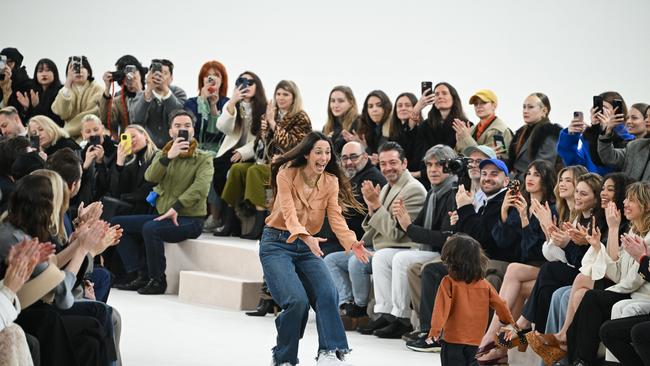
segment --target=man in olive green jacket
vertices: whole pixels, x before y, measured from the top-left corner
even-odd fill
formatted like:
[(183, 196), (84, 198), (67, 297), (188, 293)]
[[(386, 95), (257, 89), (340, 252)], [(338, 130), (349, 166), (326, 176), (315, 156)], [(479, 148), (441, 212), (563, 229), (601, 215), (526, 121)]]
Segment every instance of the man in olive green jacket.
[(147, 200), (155, 205), (158, 215), (144, 215), (122, 216), (114, 218), (111, 222), (120, 224), (124, 231), (118, 250), (127, 272), (138, 271), (138, 277), (133, 281), (117, 288), (128, 290), (136, 290), (141, 294), (163, 294), (166, 289), (164, 242), (177, 243), (190, 238), (195, 238), (200, 235), (206, 213), (206, 201), (214, 170), (212, 156), (197, 148), (197, 141), (193, 139), (195, 118), (191, 113), (184, 110), (175, 110), (170, 115), (171, 125), (169, 133), (172, 140), (155, 156), (152, 163), (145, 173), (145, 180), (157, 184)]

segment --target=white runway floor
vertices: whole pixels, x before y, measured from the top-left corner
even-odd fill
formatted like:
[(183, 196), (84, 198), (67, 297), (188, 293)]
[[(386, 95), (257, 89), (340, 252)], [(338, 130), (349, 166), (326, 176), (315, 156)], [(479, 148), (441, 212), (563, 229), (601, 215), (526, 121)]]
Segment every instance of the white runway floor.
[[(268, 315), (262, 318), (251, 318), (240, 312), (185, 304), (178, 301), (177, 297), (171, 295), (143, 296), (133, 292), (112, 290), (108, 302), (121, 312), (123, 325), (121, 347), (124, 366), (153, 366), (190, 365), (194, 366), (221, 365), (251, 366), (256, 365), (270, 365), (271, 351), (275, 338), (274, 316)], [(414, 365), (440, 366), (439, 354), (414, 352), (406, 349), (402, 340), (387, 340), (348, 331), (348, 342), (353, 351), (346, 360), (356, 366)], [(300, 365), (316, 365), (314, 358), (318, 343), (314, 317), (312, 312), (299, 352)]]

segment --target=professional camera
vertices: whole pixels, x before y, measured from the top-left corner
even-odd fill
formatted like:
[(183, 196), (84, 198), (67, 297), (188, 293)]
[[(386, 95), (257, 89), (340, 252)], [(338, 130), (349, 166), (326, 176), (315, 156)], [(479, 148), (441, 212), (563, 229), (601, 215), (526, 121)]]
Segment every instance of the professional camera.
[(443, 173), (453, 174), (459, 176), (464, 175), (467, 171), (469, 162), (467, 157), (461, 157), (463, 156), (452, 159), (444, 159), (439, 161), (439, 163), (443, 168)]
[(111, 72), (111, 76), (112, 80), (120, 85), (122, 85), (124, 81), (125, 77), (126, 78), (130, 80), (133, 79), (135, 71), (137, 71), (137, 69), (135, 65), (126, 65), (123, 71), (118, 70), (113, 72)]

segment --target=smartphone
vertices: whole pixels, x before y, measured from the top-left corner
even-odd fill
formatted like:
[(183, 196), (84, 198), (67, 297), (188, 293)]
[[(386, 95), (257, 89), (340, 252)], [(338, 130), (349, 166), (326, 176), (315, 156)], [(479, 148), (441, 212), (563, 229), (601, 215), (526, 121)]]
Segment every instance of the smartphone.
[(503, 135), (499, 133), (494, 135), (494, 139), (495, 143), (497, 146), (501, 146), (505, 151), (506, 147), (506, 146)]
[(120, 136), (120, 143), (121, 143), (124, 150), (127, 155), (131, 155), (132, 153), (132, 138), (130, 134), (126, 133), (122, 133)]
[(189, 132), (190, 131), (181, 129), (182, 130), (178, 130), (178, 134), (177, 137), (185, 139), (183, 140), (185, 141), (189, 141)]
[(94, 135), (96, 136), (90, 136), (88, 144), (91, 146), (101, 145), (100, 136)]
[(134, 65), (126, 65), (124, 69), (124, 73), (125, 73), (127, 78), (130, 79), (132, 79), (133, 78), (136, 71), (137, 71), (137, 67)]
[(600, 96), (593, 96), (593, 107), (596, 113), (598, 112), (602, 112), (603, 110), (603, 98)]
[(507, 186), (511, 194), (511, 195), (515, 195), (519, 193), (521, 184), (519, 180), (515, 179), (512, 179)]
[(237, 79), (235, 84), (241, 91), (249, 86), (249, 82), (248, 78), (241, 77)]
[(573, 114), (573, 119), (576, 120), (583, 121), (583, 113), (580, 111), (574, 111)]
[(40, 148), (40, 139), (39, 135), (35, 134), (29, 136), (30, 144), (31, 147), (37, 150)]
[(433, 92), (433, 83), (430, 81), (422, 81), (421, 84), (421, 91), (422, 95), (429, 94)]
[(72, 56), (72, 65), (73, 71), (75, 74), (79, 74), (81, 73), (82, 59), (80, 56)]
[(615, 112), (613, 113), (618, 114), (622, 114), (624, 113), (623, 108), (623, 101), (620, 99), (614, 99), (612, 102), (612, 106)]
[(162, 72), (162, 63), (158, 62), (152, 62), (151, 65), (150, 70), (152, 73), (157, 72)]
[(7, 65), (7, 56), (5, 55), (0, 55), (0, 81), (3, 81), (5, 78), (4, 70)]

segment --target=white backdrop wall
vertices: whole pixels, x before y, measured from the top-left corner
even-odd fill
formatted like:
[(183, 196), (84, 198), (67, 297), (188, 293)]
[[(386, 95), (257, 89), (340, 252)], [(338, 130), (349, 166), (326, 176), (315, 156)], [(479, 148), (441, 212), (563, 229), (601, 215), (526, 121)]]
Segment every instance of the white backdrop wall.
[(513, 129), (521, 125), (521, 103), (530, 92), (540, 91), (549, 95), (552, 105), (551, 120), (566, 126), (574, 109), (588, 112), (592, 96), (606, 90), (618, 90), (629, 104), (650, 100), (650, 0), (613, 1), (603, 0), (552, 1), (526, 0), (482, 1), (456, 0), (452, 1), (402, 0), (355, 1), (345, 0), (313, 1), (280, 0), (274, 1), (97, 1), (3, 0), (0, 46), (16, 46), (23, 53), (30, 76), (38, 58), (51, 57), (62, 71), (69, 55), (83, 54), (88, 57), (97, 80), (123, 54), (133, 54), (146, 66), (152, 58), (168, 58), (175, 63), (175, 84), (185, 89), (190, 97), (196, 95), (197, 73), (203, 62), (214, 58), (226, 64), (233, 87), (235, 77), (245, 69), (260, 74), (269, 97), (278, 80), (293, 79), (302, 91), (306, 110), (311, 117), (315, 128), (321, 128), (326, 118), (327, 95), (333, 86), (343, 84), (351, 86), (360, 105), (369, 91), (382, 88), (392, 99), (404, 90), (419, 94), (421, 80), (448, 81), (458, 89), (468, 118), (477, 120), (467, 100), (476, 89), (487, 88), (494, 90), (500, 99), (498, 113)]

